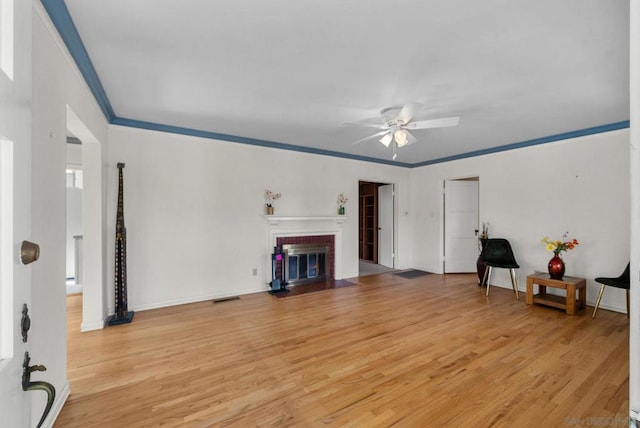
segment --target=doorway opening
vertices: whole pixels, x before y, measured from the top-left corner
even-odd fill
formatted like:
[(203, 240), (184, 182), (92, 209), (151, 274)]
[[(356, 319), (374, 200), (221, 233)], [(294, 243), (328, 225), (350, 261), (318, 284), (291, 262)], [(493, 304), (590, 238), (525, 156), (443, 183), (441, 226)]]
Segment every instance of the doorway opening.
[(106, 317), (106, 297), (104, 267), (104, 243), (105, 239), (103, 229), (104, 207), (102, 186), (103, 178), (103, 164), (102, 145), (99, 141), (73, 111), (68, 105), (67, 108), (67, 134), (80, 140), (82, 144), (78, 144), (80, 155), (82, 183), (81, 221), (82, 229), (82, 247), (79, 251), (80, 265), (80, 273), (82, 285), (82, 319), (80, 327), (81, 331), (103, 329)]
[(359, 181), (359, 276), (388, 272), (395, 269), (395, 231), (394, 227), (395, 221), (394, 184), (365, 181)]
[(83, 191), (82, 168), (82, 149), (80, 140), (68, 131), (67, 142), (66, 185), (66, 286), (67, 294), (82, 293), (82, 262), (83, 258), (82, 249), (82, 196)]

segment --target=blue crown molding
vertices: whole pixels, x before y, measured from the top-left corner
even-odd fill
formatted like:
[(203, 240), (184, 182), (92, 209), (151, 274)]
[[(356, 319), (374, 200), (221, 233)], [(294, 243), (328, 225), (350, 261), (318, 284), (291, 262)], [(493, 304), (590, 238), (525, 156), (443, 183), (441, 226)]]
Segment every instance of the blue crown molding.
[(478, 150), (461, 154), (413, 164), (409, 168), (414, 168), (441, 163), (467, 158), (527, 147), (564, 140), (628, 128), (630, 127), (630, 121), (626, 120), (609, 124), (568, 132), (510, 144), (486, 149)]
[(409, 168), (414, 168), (457, 160), (563, 140), (622, 129), (629, 128), (630, 124), (629, 120), (550, 136), (461, 154), (417, 163), (408, 163), (348, 154), (333, 151), (244, 137), (166, 125), (118, 117), (115, 113), (82, 41), (75, 25), (63, 0), (40, 0), (84, 78), (92, 93), (110, 124), (211, 139), (300, 152), (348, 159), (395, 166)]
[(60, 35), (72, 57), (108, 121), (112, 121), (116, 116), (100, 80), (86, 50), (75, 25), (63, 0), (40, 0)]
[(154, 123), (125, 118), (115, 117), (110, 123), (114, 125), (124, 126), (169, 133), (185, 135), (204, 138), (258, 146), (328, 156), (389, 165), (410, 168), (412, 164), (390, 160), (374, 158), (321, 149), (282, 143), (265, 140), (251, 138), (205, 131), (168, 125)]

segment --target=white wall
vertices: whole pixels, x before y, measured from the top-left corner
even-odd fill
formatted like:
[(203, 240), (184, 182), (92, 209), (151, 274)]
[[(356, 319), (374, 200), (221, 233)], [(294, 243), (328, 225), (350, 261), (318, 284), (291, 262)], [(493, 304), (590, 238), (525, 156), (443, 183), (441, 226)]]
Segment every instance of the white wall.
[[(480, 181), (480, 220), (491, 224), (490, 236), (510, 239), (521, 267), (518, 271), (519, 288), (524, 289), (526, 274), (545, 269), (550, 256), (539, 241), (545, 235), (559, 238), (567, 230), (582, 243), (576, 250), (565, 254), (567, 274), (588, 278), (588, 301), (592, 305), (598, 289), (593, 277), (619, 274), (629, 259), (629, 204), (628, 129), (409, 170), (360, 162), (115, 126), (110, 127), (108, 156), (107, 230), (114, 231), (117, 190), (117, 162), (125, 162), (125, 220), (128, 232), (128, 276), (130, 309), (143, 309), (265, 290), (269, 275), (268, 259), (264, 251), (266, 223), (263, 217), (262, 191), (266, 188), (284, 194), (275, 204), (277, 215), (334, 215), (336, 194), (344, 191), (349, 198), (344, 234), (344, 277), (357, 276), (357, 180), (362, 179), (397, 183), (398, 268), (413, 267), (435, 272), (442, 272), (442, 180), (478, 176)], [(601, 307), (625, 311), (624, 293), (607, 289)], [(498, 270), (492, 282), (509, 287), (508, 275)], [(113, 269), (113, 253), (108, 250), (108, 273)], [(107, 248), (113, 248), (113, 235), (109, 233)], [(258, 277), (251, 276), (252, 268), (259, 268)], [(309, 178), (294, 181), (296, 175)]]
[[(349, 199), (346, 208), (348, 217), (343, 227), (343, 278), (358, 275), (358, 180), (363, 179), (397, 184), (397, 212), (409, 211), (409, 170), (400, 168), (363, 162), (116, 126), (110, 126), (108, 164), (107, 228), (110, 232), (108, 248), (113, 248), (118, 180), (116, 164), (124, 161), (124, 209), (127, 232), (128, 296), (130, 309), (143, 309), (219, 297), (268, 290), (266, 283), (270, 280), (269, 253), (264, 250), (267, 236), (263, 194), (266, 188), (283, 195), (275, 203), (275, 214), (282, 216), (336, 216), (338, 194), (344, 192)], [(400, 216), (397, 220), (399, 267), (411, 266), (408, 216)], [(113, 271), (113, 251), (109, 251), (108, 271)], [(253, 268), (258, 268), (258, 276), (252, 276)]]
[[(442, 181), (449, 179), (478, 176), (480, 187), (480, 222), (490, 222), (490, 237), (503, 237), (509, 239), (521, 268), (516, 271), (519, 288), (525, 290), (526, 276), (536, 270), (544, 271), (552, 253), (546, 252), (540, 241), (545, 235), (558, 240), (566, 230), (581, 243), (575, 250), (565, 253), (566, 275), (588, 278), (588, 304), (594, 303), (599, 287), (592, 279), (597, 276), (618, 276), (629, 262), (629, 130), (621, 130), (424, 167), (412, 171), (412, 199), (414, 213), (412, 225), (414, 267), (442, 273)], [(626, 311), (624, 290), (607, 289), (600, 305), (604, 308)], [(510, 288), (507, 270), (496, 269), (492, 282)]]
[[(33, 304), (30, 312), (32, 320), (32, 363), (47, 365), (47, 371), (38, 374), (38, 378), (51, 382), (58, 392), (52, 413), (59, 411), (69, 392), (66, 374), (66, 351), (65, 248), (65, 187), (67, 106), (71, 106), (97, 137), (106, 141), (107, 124), (98, 107), (58, 36), (40, 2), (33, 2), (33, 105), (32, 128), (33, 139), (32, 158), (32, 240), (41, 245), (41, 260), (33, 264), (32, 299)], [(34, 415), (41, 413), (44, 406), (44, 394), (33, 394), (33, 407)]]

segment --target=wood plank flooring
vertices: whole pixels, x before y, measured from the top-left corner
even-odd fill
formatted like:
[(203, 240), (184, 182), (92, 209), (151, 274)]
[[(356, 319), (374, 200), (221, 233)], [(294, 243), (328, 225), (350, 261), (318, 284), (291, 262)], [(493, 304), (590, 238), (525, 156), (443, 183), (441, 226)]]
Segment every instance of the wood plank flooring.
[(391, 273), (349, 279), (359, 285), (278, 299), (265, 292), (222, 303), (204, 302), (136, 313), (133, 323), (80, 334), (81, 296), (68, 296), (68, 321), (70, 397), (54, 426), (60, 427), (128, 426), (198, 427), (221, 426), (360, 426), (457, 427), (461, 426), (546, 427), (584, 424), (604, 417), (609, 426), (628, 426), (628, 321), (625, 315), (601, 310), (593, 321), (588, 310), (573, 317), (553, 308), (526, 305), (523, 292), (518, 302), (510, 290), (493, 287), (488, 299), (476, 284), (476, 275), (430, 275), (408, 281)]

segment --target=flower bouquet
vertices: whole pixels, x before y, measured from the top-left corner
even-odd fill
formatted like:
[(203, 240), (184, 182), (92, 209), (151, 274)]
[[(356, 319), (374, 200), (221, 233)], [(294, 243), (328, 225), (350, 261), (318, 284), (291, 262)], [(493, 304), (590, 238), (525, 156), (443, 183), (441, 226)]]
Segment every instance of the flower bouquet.
[(545, 244), (546, 251), (553, 252), (554, 256), (548, 263), (548, 271), (551, 279), (562, 280), (565, 270), (565, 266), (564, 262), (560, 256), (562, 252), (574, 249), (580, 243), (575, 239), (568, 239), (569, 232), (567, 232), (562, 236), (562, 240), (558, 241), (552, 241), (546, 236), (542, 239), (541, 243)]
[(340, 215), (344, 215), (345, 213), (345, 205), (348, 200), (349, 199), (345, 197), (344, 193), (340, 193), (337, 198), (338, 208), (338, 214)]
[(272, 215), (273, 213), (273, 201), (280, 198), (282, 194), (278, 193), (275, 193), (270, 190), (266, 189), (265, 194), (264, 193), (266, 214), (268, 215)]

